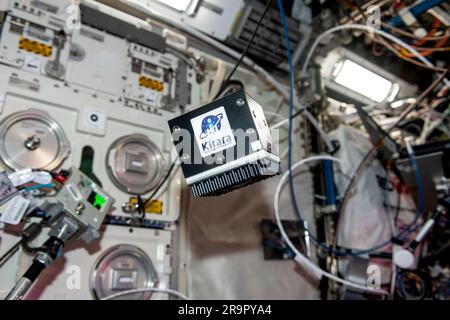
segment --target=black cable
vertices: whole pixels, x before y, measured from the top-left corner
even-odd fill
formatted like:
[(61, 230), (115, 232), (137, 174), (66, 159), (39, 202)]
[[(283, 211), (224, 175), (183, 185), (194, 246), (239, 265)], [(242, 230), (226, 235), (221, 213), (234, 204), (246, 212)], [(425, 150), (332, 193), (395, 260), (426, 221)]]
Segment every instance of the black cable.
[(228, 75), (225, 80), (222, 84), (215, 98), (216, 99), (228, 85), (229, 82), (239, 66), (244, 58), (247, 54), (252, 44), (260, 26), (272, 3), (272, 0), (268, 0), (266, 4), (265, 8), (262, 14), (259, 19), (255, 29), (244, 50), (236, 63), (231, 71)]
[(242, 88), (244, 88), (244, 84), (239, 80), (235, 79), (229, 79), (227, 83), (227, 87), (231, 86), (235, 85), (233, 86), (238, 86)]
[(28, 244), (32, 241), (41, 233), (42, 228), (43, 224), (44, 226), (45, 220), (43, 220), (39, 223), (32, 222), (21, 234), (22, 238), (21, 242), (22, 246), (23, 249), (29, 253), (35, 253), (42, 248), (40, 247), (32, 247)]
[(0, 268), (10, 259), (19, 248), (22, 242), (22, 241), (23, 240), (19, 241), (15, 244), (3, 254), (0, 258)]
[[(227, 84), (221, 87), (221, 91), (216, 94), (213, 99), (214, 100), (215, 100), (224, 96), (227, 94), (227, 89), (233, 86), (237, 86), (241, 88), (239, 89), (245, 89), (244, 85), (240, 80), (234, 79), (230, 79)], [(231, 91), (230, 93), (232, 93)]]
[(144, 218), (145, 216), (145, 205), (143, 201), (141, 196), (139, 195), (137, 195), (138, 211), (139, 215), (140, 213), (141, 218)]
[(175, 166), (176, 162), (174, 161), (169, 168), (167, 174), (156, 188), (154, 191), (145, 202), (143, 208), (143, 209), (145, 213), (145, 206), (153, 200), (153, 198), (162, 187), (168, 179), (170, 176)]
[(13, 255), (18, 250), (21, 245), (26, 251), (32, 253), (36, 252), (40, 248), (33, 248), (28, 245), (28, 243), (36, 238), (40, 233), (42, 229), (42, 221), (38, 223), (33, 222), (22, 231), (21, 236), (21, 240), (15, 244), (6, 252), (0, 257), (0, 267), (2, 267)]
[(27, 241), (21, 241), (22, 246), (23, 250), (29, 253), (33, 254), (38, 252), (41, 248), (42, 247), (31, 247), (28, 243)]

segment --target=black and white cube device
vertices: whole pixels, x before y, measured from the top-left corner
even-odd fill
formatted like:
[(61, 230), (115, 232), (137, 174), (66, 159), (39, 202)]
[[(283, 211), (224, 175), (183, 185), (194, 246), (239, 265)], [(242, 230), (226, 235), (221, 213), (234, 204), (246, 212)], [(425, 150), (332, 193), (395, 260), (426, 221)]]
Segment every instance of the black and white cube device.
[(274, 142), (263, 111), (262, 107), (242, 89), (168, 121), (174, 143), (181, 162), (181, 167), (187, 184), (191, 189), (194, 197), (216, 196), (270, 177), (280, 173), (280, 159), (274, 151)]

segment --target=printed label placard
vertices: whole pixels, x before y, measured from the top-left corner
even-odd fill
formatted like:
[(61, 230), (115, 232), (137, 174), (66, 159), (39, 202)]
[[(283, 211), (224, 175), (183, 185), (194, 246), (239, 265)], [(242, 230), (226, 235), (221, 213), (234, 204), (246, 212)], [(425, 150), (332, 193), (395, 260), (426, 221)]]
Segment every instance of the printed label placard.
[(43, 58), (35, 55), (29, 55), (27, 56), (26, 56), (24, 64), (24, 69), (28, 71), (33, 71), (31, 72), (39, 73), (40, 71), (41, 65), (43, 61)]
[(193, 128), (196, 141), (200, 150), (201, 156), (205, 157), (236, 145), (236, 143), (233, 132), (229, 123), (224, 107), (220, 107), (191, 119), (191, 124)]
[(75, 201), (79, 201), (83, 198), (77, 186), (73, 184), (69, 184), (66, 186), (69, 193)]
[(146, 103), (150, 103), (151, 105), (155, 105), (159, 96), (159, 94), (152, 90), (146, 90), (145, 93), (145, 99)]
[(7, 207), (0, 217), (0, 221), (6, 223), (10, 224), (15, 225), (19, 224), (21, 220), (27, 211), (27, 210), (30, 205), (31, 201), (25, 198), (21, 195), (17, 195), (8, 203)]

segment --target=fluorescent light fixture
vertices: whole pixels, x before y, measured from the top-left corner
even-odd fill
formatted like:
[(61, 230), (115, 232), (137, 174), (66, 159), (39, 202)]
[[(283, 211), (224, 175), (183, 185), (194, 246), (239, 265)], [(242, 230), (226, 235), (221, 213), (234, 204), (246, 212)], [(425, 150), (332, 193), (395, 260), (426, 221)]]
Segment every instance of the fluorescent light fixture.
[(395, 84), (388, 80), (373, 72), (350, 60), (346, 59), (336, 64), (336, 66), (333, 72), (334, 81), (339, 84), (374, 101), (376, 102), (391, 101), (395, 98), (399, 90), (399, 85)]
[(190, 5), (192, 0), (155, 0), (178, 11), (182, 12), (186, 12)]

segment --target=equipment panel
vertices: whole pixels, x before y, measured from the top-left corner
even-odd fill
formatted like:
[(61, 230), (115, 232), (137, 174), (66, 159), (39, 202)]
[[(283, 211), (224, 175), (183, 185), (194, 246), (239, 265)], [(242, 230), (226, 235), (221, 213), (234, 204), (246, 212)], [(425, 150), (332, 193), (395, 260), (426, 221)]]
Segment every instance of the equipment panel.
[[(170, 288), (172, 268), (172, 238), (176, 231), (175, 224), (179, 217), (182, 185), (179, 170), (169, 171), (171, 161), (171, 136), (166, 122), (182, 110), (199, 103), (201, 99), (201, 85), (190, 65), (194, 63), (184, 52), (180, 53), (165, 49), (165, 40), (158, 32), (135, 25), (120, 12), (95, 5), (90, 1), (83, 1), (85, 12), (80, 27), (69, 28), (67, 9), (71, 1), (62, 1), (55, 5), (40, 1), (10, 3), (7, 11), (1, 14), (0, 59), (0, 169), (10, 173), (23, 169), (46, 170), (54, 176), (73, 168), (78, 169), (97, 186), (115, 200), (103, 222), (95, 220), (100, 230), (101, 238), (88, 245), (77, 240), (64, 245), (64, 258), (56, 259), (38, 279), (27, 298), (52, 299), (99, 299), (122, 290), (147, 287)], [(35, 191), (36, 206), (44, 205), (51, 195), (84, 219), (82, 213), (92, 206), (101, 210), (105, 193), (87, 191), (82, 194), (87, 202), (77, 200), (77, 191), (70, 185), (50, 193)], [(0, 271), (0, 278), (14, 273), (12, 281), (16, 281), (23, 271), (21, 267), (30, 262), (30, 255), (22, 250)], [(81, 270), (80, 287), (75, 290), (67, 290), (67, 277), (74, 269)], [(129, 31), (108, 29), (95, 17), (104, 17), (123, 24)], [(168, 299), (167, 294), (146, 293), (125, 297), (136, 298)], [(0, 234), (2, 254), (14, 237), (6, 236), (3, 227)], [(144, 207), (143, 216), (136, 208), (141, 198), (146, 200), (155, 190), (159, 190)], [(7, 293), (11, 288), (11, 283), (5, 281), (0, 288), (0, 292)], [(156, 40), (151, 42), (138, 40), (143, 38)], [(169, 172), (171, 179), (163, 179)]]
[[(106, 189), (117, 200), (112, 214), (130, 218), (130, 205), (134, 206), (137, 196), (144, 198), (158, 186), (170, 165), (171, 138), (165, 122), (182, 109), (200, 100), (200, 86), (186, 61), (185, 53), (161, 52), (166, 46), (144, 46), (147, 42), (132, 42), (136, 35), (124, 35), (122, 30), (98, 29), (103, 26), (98, 19), (107, 17), (121, 23), (133, 32), (139, 29), (139, 35), (147, 35), (153, 39), (164, 41), (161, 35), (141, 26), (137, 29), (118, 11), (95, 6), (89, 1), (83, 2), (84, 13), (81, 25), (70, 29), (67, 20), (69, 2), (45, 6), (39, 1), (24, 5), (11, 2), (6, 13), (0, 41), (0, 84), (0, 138), (2, 142), (0, 153), (2, 163), (9, 170), (19, 170), (27, 167), (47, 170), (66, 169), (72, 166), (78, 167), (87, 175)], [(172, 222), (179, 217), (180, 182), (175, 178), (164, 193), (160, 192), (144, 218), (151, 221)]]

